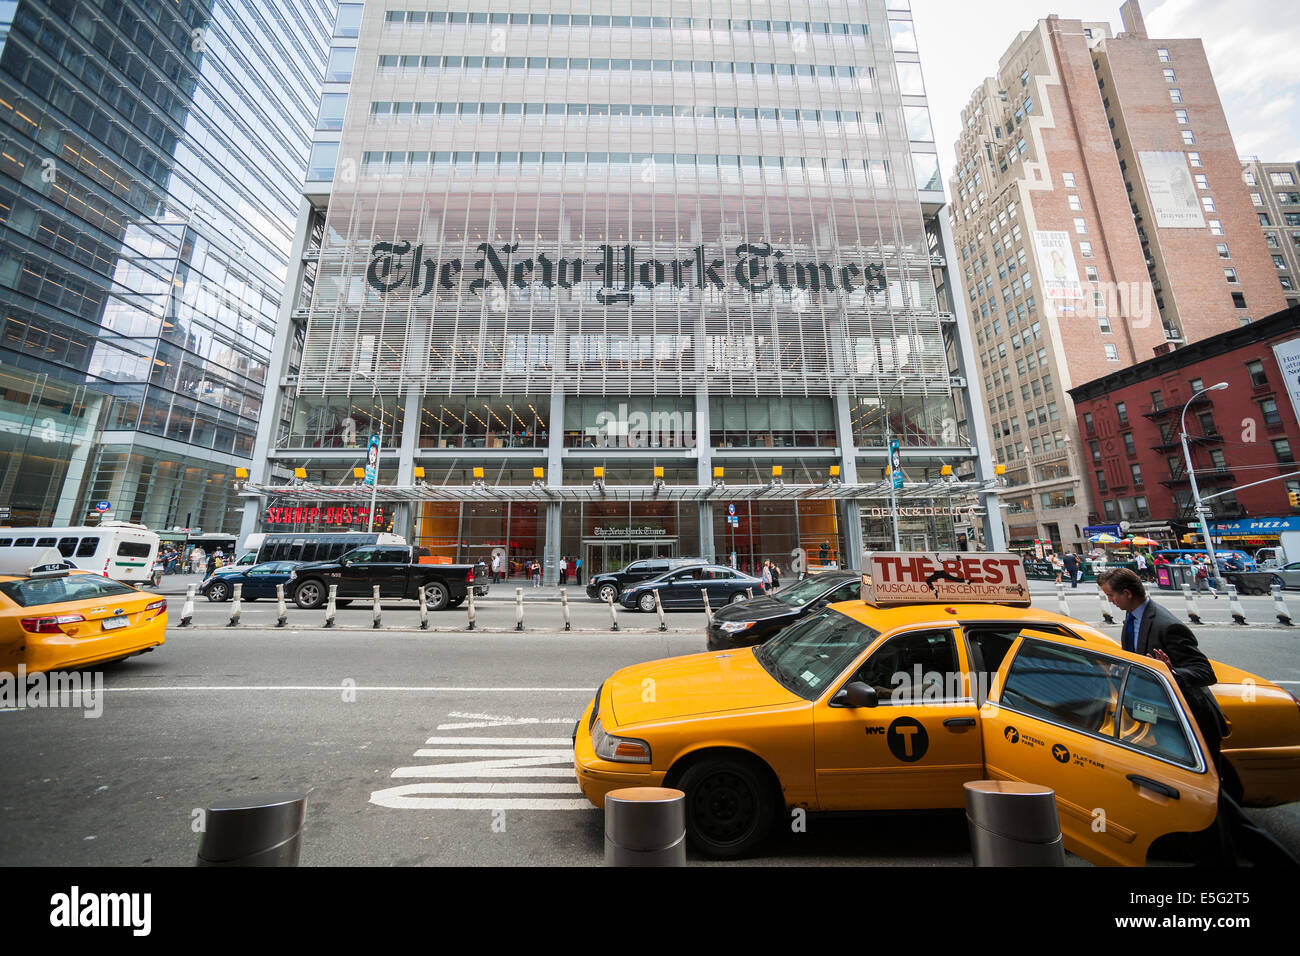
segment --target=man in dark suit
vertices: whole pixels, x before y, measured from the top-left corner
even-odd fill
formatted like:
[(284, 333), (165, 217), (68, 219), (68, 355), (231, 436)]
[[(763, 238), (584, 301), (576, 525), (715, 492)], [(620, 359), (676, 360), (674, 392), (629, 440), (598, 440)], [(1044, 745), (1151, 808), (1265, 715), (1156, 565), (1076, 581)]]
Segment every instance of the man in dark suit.
[(1072, 587), (1077, 589), (1079, 577), (1077, 573), (1079, 569), (1079, 562), (1077, 557), (1074, 552), (1067, 552), (1063, 562), (1065, 570), (1069, 577)]
[(1126, 614), (1120, 642), (1124, 650), (1154, 658), (1169, 667), (1206, 741), (1212, 763), (1219, 772), (1221, 784), (1217, 825), (1206, 832), (1200, 851), (1202, 862), (1232, 865), (1235, 861), (1234, 842), (1256, 862), (1277, 865), (1296, 865), (1286, 849), (1251, 821), (1223, 787), (1223, 765), (1220, 757), (1221, 739), (1230, 733), (1230, 726), (1209, 688), (1217, 680), (1212, 665), (1200, 650), (1191, 630), (1170, 612), (1147, 597), (1143, 583), (1132, 569), (1116, 568), (1101, 572), (1097, 582), (1112, 604)]

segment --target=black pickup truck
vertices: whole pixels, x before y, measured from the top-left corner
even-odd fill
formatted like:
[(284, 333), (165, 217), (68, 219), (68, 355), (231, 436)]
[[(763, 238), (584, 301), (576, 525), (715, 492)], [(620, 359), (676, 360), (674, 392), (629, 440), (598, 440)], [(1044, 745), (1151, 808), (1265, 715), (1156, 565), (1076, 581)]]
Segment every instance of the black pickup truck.
[(435, 611), (458, 606), (465, 601), (469, 587), (477, 587), (476, 593), (483, 594), (483, 584), (476, 581), (474, 565), (423, 564), (417, 559), (429, 553), (426, 549), (408, 546), (376, 545), (353, 549), (330, 561), (305, 564), (296, 568), (286, 589), (299, 608), (310, 609), (322, 606), (327, 600), (330, 584), (338, 585), (337, 604), (343, 607), (357, 599), (371, 599), (374, 585), (379, 585), (381, 598), (417, 600), (420, 590), (424, 590), (427, 608)]

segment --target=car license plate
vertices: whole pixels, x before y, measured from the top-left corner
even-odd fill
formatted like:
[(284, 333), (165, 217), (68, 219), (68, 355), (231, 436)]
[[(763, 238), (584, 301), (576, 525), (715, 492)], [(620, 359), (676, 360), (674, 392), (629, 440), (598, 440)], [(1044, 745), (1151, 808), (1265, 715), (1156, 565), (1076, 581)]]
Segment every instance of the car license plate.
[(102, 625), (105, 630), (126, 627), (129, 623), (129, 618), (125, 616), (119, 616), (102, 620)]

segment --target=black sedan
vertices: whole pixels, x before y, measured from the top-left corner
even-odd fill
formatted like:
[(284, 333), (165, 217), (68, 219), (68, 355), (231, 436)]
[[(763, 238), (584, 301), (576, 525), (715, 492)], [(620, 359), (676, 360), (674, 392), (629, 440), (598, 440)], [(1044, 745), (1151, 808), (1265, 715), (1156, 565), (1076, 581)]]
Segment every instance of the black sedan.
[(717, 607), (746, 600), (750, 590), (756, 595), (761, 592), (762, 580), (723, 566), (699, 564), (675, 569), (652, 579), (631, 585), (620, 594), (618, 600), (624, 607), (649, 612), (655, 612), (655, 591), (659, 594), (661, 604), (665, 610), (686, 609), (702, 609), (704, 605), (703, 592), (707, 591), (710, 607)]
[(277, 584), (286, 584), (286, 598), (291, 572), (303, 562), (289, 561), (274, 561), (243, 567), (235, 566), (218, 569), (203, 581), (197, 591), (213, 602), (223, 602), (232, 599), (235, 584), (243, 584), (241, 599), (275, 598)]
[(832, 603), (860, 599), (860, 574), (852, 571), (837, 571), (812, 575), (794, 584), (781, 588), (773, 595), (756, 596), (753, 600), (722, 608), (714, 614), (712, 622), (706, 627), (707, 649), (711, 651), (748, 647), (764, 643), (782, 629), (811, 613)]

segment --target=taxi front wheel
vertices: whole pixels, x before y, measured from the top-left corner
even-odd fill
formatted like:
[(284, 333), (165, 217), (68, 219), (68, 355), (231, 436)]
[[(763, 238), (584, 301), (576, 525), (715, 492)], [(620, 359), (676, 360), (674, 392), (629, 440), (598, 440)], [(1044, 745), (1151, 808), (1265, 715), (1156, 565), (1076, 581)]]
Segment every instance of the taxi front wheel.
[(726, 758), (702, 761), (688, 768), (676, 785), (686, 793), (685, 803), (687, 835), (693, 848), (712, 858), (731, 859), (747, 855), (766, 837), (772, 825), (775, 807), (771, 788), (761, 772), (743, 759)]

